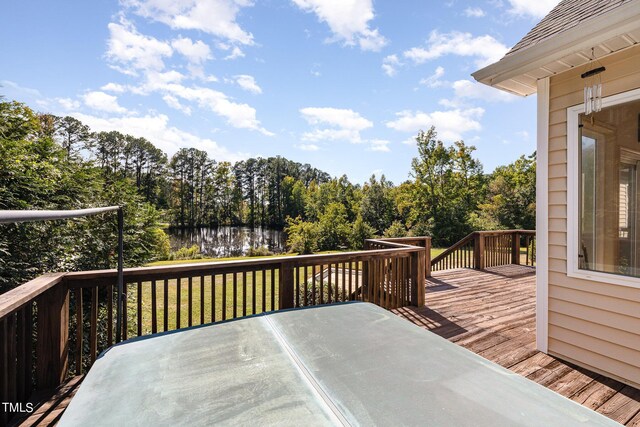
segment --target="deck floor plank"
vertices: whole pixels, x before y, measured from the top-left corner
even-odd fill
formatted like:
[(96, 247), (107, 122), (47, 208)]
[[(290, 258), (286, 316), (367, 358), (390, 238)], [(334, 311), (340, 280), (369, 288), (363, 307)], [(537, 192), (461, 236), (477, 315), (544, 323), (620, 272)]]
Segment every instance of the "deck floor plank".
[(433, 277), (426, 281), (425, 294), (426, 308), (408, 307), (392, 310), (398, 315), (410, 321), (542, 385), (589, 408), (597, 411), (623, 424), (640, 427), (640, 390), (537, 351), (535, 345), (535, 270), (529, 267), (517, 266), (500, 266), (481, 271), (463, 269), (433, 272)]

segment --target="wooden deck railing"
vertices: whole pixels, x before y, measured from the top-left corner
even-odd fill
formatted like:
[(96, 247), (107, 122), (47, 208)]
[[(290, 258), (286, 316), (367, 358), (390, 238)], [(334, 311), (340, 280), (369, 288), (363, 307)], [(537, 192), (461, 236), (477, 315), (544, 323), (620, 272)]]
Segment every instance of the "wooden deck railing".
[[(124, 303), (121, 333), (124, 339), (275, 310), (353, 300), (368, 301), (389, 309), (410, 305), (424, 306), (424, 280), (430, 264), (428, 250), (430, 238), (396, 241), (368, 240), (364, 251), (319, 255), (277, 257), (227, 262), (204, 263), (124, 269)], [(24, 403), (59, 385), (68, 377), (86, 372), (101, 352), (116, 342), (116, 269), (43, 275), (0, 296), (0, 402)], [(10, 414), (2, 410), (0, 424), (7, 424)]]
[(503, 265), (516, 264), (535, 266), (535, 231), (529, 230), (500, 230), (496, 231), (479, 231), (471, 233), (431, 260), (432, 271), (437, 271), (460, 268), (466, 268), (481, 269)]

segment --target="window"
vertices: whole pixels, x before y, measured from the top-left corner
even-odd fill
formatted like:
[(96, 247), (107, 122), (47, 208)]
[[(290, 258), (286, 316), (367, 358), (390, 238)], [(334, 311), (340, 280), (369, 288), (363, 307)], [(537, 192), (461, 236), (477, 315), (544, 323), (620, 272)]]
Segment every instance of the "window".
[(591, 279), (617, 281), (624, 284), (640, 285), (640, 154), (640, 90), (604, 99), (601, 112), (584, 115), (582, 105), (569, 108), (567, 120), (568, 129), (568, 198), (567, 202), (568, 252), (568, 274)]

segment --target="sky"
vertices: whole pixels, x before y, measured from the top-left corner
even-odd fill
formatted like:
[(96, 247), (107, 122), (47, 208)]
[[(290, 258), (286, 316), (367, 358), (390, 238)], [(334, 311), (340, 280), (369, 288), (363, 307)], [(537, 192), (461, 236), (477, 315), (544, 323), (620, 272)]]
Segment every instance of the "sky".
[(24, 0), (4, 2), (0, 16), (0, 96), (24, 102), (37, 111), (76, 117), (96, 131), (115, 130), (148, 139), (171, 156), (183, 146), (205, 150), (216, 161), (235, 161), (250, 157), (279, 155), (361, 183), (374, 174), (383, 174), (397, 185), (409, 177), (411, 161), (417, 154), (415, 135), (435, 125), (439, 138), (448, 144), (460, 140), (477, 148), (475, 155), (489, 172), (535, 150), (535, 95), (524, 99), (474, 82), (471, 73), (499, 59), (559, 1), (551, 0), (426, 1), (422, 0), (115, 0)]

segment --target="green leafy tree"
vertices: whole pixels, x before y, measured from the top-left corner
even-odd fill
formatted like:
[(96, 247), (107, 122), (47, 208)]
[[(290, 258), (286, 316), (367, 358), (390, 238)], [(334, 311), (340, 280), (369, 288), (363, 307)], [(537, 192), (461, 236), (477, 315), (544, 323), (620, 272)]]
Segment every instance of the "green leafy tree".
[(319, 233), (317, 224), (312, 222), (305, 221), (298, 217), (296, 218), (288, 218), (285, 230), (287, 234), (287, 245), (290, 251), (302, 254), (310, 254), (316, 251), (318, 247), (318, 237)]
[(488, 193), (486, 201), (480, 205), (479, 220), (484, 220), (487, 226), (505, 229), (535, 229), (536, 197), (536, 157), (535, 153), (528, 157), (522, 156), (514, 162), (508, 165), (499, 167), (489, 176)]
[(415, 202), (412, 215), (415, 219), (412, 232), (419, 231), (431, 232), (436, 245), (450, 245), (472, 230), (468, 221), (470, 214), (476, 211), (484, 197), (485, 179), (480, 162), (471, 156), (476, 147), (466, 145), (461, 141), (457, 141), (451, 146), (447, 146), (437, 138), (435, 127), (426, 132), (420, 131), (417, 137), (418, 155), (412, 162), (413, 175), (415, 179)]
[(392, 223), (394, 214), (393, 201), (390, 190), (393, 185), (391, 182), (387, 181), (384, 174), (378, 182), (374, 174), (363, 188), (363, 195), (360, 207), (360, 211), (363, 219), (375, 229), (376, 233), (381, 234)]
[(333, 250), (349, 247), (350, 226), (347, 220), (347, 214), (345, 206), (337, 202), (333, 202), (327, 206), (325, 211), (320, 217), (318, 224), (319, 237), (318, 238), (318, 246), (320, 250)]
[(375, 230), (368, 224), (364, 221), (361, 215), (358, 215), (351, 228), (350, 237), (350, 248), (360, 250), (364, 248), (364, 243), (366, 239), (374, 238), (375, 234)]

